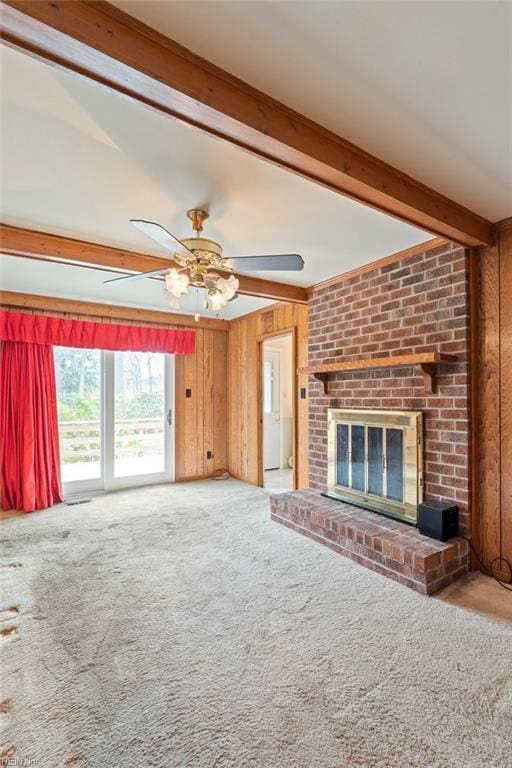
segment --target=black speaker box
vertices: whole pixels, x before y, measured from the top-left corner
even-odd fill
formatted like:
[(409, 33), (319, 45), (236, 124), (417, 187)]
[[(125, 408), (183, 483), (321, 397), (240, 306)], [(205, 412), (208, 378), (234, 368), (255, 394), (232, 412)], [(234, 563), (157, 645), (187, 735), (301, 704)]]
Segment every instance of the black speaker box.
[(421, 533), (437, 540), (445, 541), (458, 535), (458, 507), (448, 502), (432, 501), (424, 502), (419, 505), (418, 528)]

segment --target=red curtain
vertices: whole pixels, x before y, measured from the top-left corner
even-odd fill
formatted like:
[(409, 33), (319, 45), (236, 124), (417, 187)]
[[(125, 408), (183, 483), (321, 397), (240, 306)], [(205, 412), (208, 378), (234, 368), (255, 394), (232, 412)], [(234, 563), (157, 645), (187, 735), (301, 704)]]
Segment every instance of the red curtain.
[(0, 425), (0, 479), (2, 508), (28, 512), (47, 507), (62, 499), (58, 436), (57, 402), (53, 354), (53, 345), (108, 350), (157, 352), (173, 354), (193, 354), (195, 347), (195, 330), (173, 330), (82, 321), (4, 311), (0, 311)]
[(27, 512), (48, 507), (63, 499), (60, 477), (60, 468), (54, 361), (52, 347), (44, 344), (4, 341), (0, 353), (0, 476), (2, 507)]
[(194, 354), (195, 344), (195, 330), (176, 330), (75, 320), (13, 312), (0, 311), (0, 340), (70, 347), (102, 349), (103, 350), (157, 352), (173, 354)]

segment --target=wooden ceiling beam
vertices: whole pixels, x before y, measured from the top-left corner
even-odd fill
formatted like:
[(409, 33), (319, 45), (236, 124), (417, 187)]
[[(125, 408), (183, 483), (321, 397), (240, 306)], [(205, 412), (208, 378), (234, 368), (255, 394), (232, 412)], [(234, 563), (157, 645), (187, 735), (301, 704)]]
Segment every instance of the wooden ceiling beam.
[(493, 243), (493, 234), (490, 222), (264, 94), (105, 2), (7, 0), (3, 5), (0, 27), (4, 42), (55, 65), (77, 73), (239, 146), (290, 171), (420, 228), (467, 246)]
[[(6, 225), (0, 223), (0, 252), (4, 255), (11, 255), (99, 269), (106, 271), (130, 274), (155, 270), (167, 266), (178, 266), (173, 261), (98, 244)], [(236, 274), (240, 282), (239, 294), (269, 299), (275, 301), (284, 301), (307, 304), (307, 292), (304, 287), (287, 284), (244, 275)]]

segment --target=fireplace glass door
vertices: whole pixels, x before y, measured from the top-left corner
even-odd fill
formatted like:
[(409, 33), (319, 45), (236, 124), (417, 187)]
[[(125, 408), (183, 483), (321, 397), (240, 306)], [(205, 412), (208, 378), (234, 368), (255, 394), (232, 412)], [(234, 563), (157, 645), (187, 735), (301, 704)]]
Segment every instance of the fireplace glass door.
[(402, 502), (404, 489), (403, 466), (404, 461), (403, 448), (403, 431), (398, 429), (338, 423), (336, 427), (337, 433), (337, 466), (336, 483), (341, 486)]
[(329, 409), (329, 494), (411, 522), (417, 519), (417, 507), (420, 501), (422, 479), (421, 466), (421, 425), (421, 414), (413, 412), (347, 411), (341, 409)]
[(383, 450), (384, 444), (384, 429), (380, 427), (369, 427), (367, 432), (368, 446), (368, 489), (369, 493), (379, 496), (384, 496), (384, 454)]

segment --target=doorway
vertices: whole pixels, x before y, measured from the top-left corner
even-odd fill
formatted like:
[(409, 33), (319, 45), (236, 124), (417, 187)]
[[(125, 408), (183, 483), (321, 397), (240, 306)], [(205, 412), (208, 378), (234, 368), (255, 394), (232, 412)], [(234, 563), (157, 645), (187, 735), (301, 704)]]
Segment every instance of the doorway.
[(170, 481), (174, 480), (174, 432), (172, 415), (174, 407), (174, 356), (156, 353), (136, 352), (116, 352), (59, 347), (54, 348), (56, 376), (61, 472), (65, 495)]
[(266, 489), (273, 493), (292, 490), (294, 486), (293, 464), (294, 460), (294, 364), (293, 333), (287, 333), (263, 340), (261, 344), (262, 366), (262, 442), (263, 484)]

